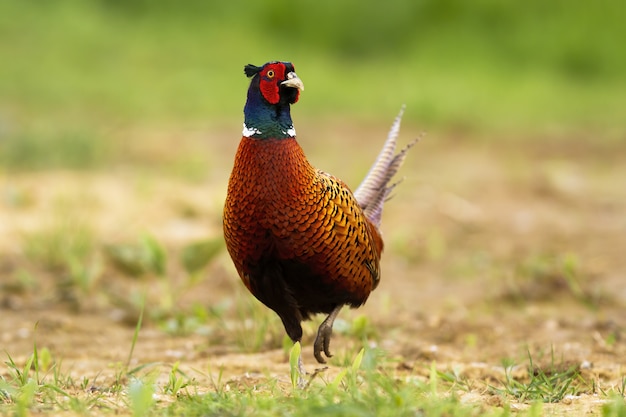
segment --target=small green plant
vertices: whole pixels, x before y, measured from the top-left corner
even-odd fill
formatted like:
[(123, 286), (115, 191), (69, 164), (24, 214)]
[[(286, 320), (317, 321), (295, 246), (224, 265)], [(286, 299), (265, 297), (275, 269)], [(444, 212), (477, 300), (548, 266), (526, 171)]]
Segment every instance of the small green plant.
[(47, 226), (24, 235), (24, 252), (30, 260), (48, 269), (55, 271), (69, 269), (69, 263), (75, 260), (80, 261), (86, 260), (93, 251), (95, 246), (93, 233), (86, 223), (77, 220), (73, 217), (60, 214)]
[[(15, 414), (21, 416), (29, 415), (29, 410), (35, 409), (44, 404), (48, 406), (59, 406), (61, 410), (70, 407), (75, 409), (82, 408), (81, 402), (74, 399), (67, 393), (66, 389), (74, 387), (74, 383), (70, 375), (62, 375), (60, 361), (55, 361), (48, 348), (38, 348), (36, 343), (33, 343), (33, 352), (27, 359), (23, 367), (18, 366), (9, 353), (5, 352), (7, 356), (5, 363), (9, 372), (9, 380), (0, 377), (0, 396), (6, 402), (14, 405)], [(53, 376), (52, 380), (48, 377), (51, 371)], [(94, 398), (94, 402), (98, 400)]]
[(217, 238), (191, 243), (183, 248), (181, 255), (181, 262), (186, 271), (191, 275), (196, 274), (208, 265), (224, 248), (224, 239), (220, 236)]
[(513, 274), (508, 281), (508, 289), (503, 295), (505, 299), (521, 303), (532, 301), (542, 301), (551, 300), (558, 294), (563, 294), (571, 296), (590, 308), (597, 308), (598, 298), (604, 296), (600, 294), (595, 294), (590, 291), (585, 284), (585, 275), (578, 256), (573, 253), (558, 254), (546, 253), (532, 254), (521, 260), (516, 260), (517, 265)]
[[(438, 380), (443, 381), (451, 385), (452, 388), (458, 389), (467, 392), (471, 392), (473, 387), (472, 382), (469, 378), (460, 374), (456, 368), (451, 371), (447, 372), (436, 370), (437, 374), (436, 375)], [(432, 373), (431, 378), (432, 380)]]
[(377, 331), (375, 327), (371, 322), (367, 315), (361, 314), (354, 318), (350, 327), (350, 334), (357, 338), (362, 342), (365, 343), (371, 338), (377, 338)]
[(208, 378), (212, 387), (216, 394), (220, 395), (224, 393), (225, 385), (223, 380), (224, 370), (223, 366), (220, 366), (218, 373), (216, 378), (212, 375), (210, 364), (207, 372)]
[(167, 258), (166, 253), (164, 249), (155, 238), (149, 235), (144, 235), (137, 244), (125, 244), (107, 245), (103, 248), (108, 258), (117, 269), (131, 276), (136, 277), (152, 274), (161, 277), (165, 274)]
[(16, 414), (21, 417), (22, 416), (28, 416), (29, 412), (28, 411), (34, 403), (35, 397), (39, 389), (37, 382), (33, 379), (29, 379), (25, 384), (20, 387), (17, 393), (15, 402), (16, 406)]
[(12, 377), (12, 381), (19, 387), (26, 385), (30, 379), (30, 372), (35, 358), (34, 354), (29, 357), (26, 362), (22, 369), (15, 363), (13, 359), (7, 351), (6, 353), (9, 361), (4, 363), (7, 365)]
[[(177, 303), (184, 293), (196, 286), (204, 277), (201, 270), (211, 262), (220, 251), (223, 246), (223, 238), (199, 242), (184, 247), (182, 253), (180, 261), (181, 265), (173, 264), (164, 246), (154, 237), (150, 235), (143, 235), (137, 243), (104, 245), (104, 252), (111, 266), (130, 277), (141, 278), (143, 282), (149, 282), (153, 288), (150, 294), (153, 298), (149, 304), (148, 317), (159, 322), (162, 329), (171, 334), (184, 335), (190, 333), (203, 322), (197, 320), (208, 313), (200, 313), (196, 305), (191, 313), (186, 308), (180, 308)], [(174, 274), (169, 272), (180, 266), (184, 267), (186, 274), (183, 280), (176, 280)], [(137, 308), (137, 303), (131, 301), (131, 305)]]
[[(24, 235), (23, 247), (27, 259), (38, 267), (58, 275), (61, 279), (55, 280), (56, 288), (61, 299), (79, 306), (83, 297), (91, 292), (95, 286), (102, 273), (101, 266), (98, 259), (95, 255), (95, 243), (92, 230), (86, 223), (78, 220), (71, 216), (59, 214), (49, 225)], [(28, 284), (29, 276), (21, 272), (21, 282)]]
[(547, 370), (534, 365), (533, 359), (529, 352), (528, 380), (524, 380), (518, 379), (512, 376), (512, 367), (505, 365), (505, 379), (502, 383), (502, 388), (491, 387), (492, 390), (497, 393), (511, 396), (523, 402), (531, 402), (538, 401), (552, 403), (561, 401), (567, 395), (579, 393), (581, 390), (580, 384), (586, 384), (580, 375), (579, 366), (572, 366), (564, 367), (554, 361), (554, 352), (552, 352), (551, 362)]
[(205, 310), (196, 305), (192, 307), (191, 311), (181, 311), (177, 310), (173, 311), (171, 317), (162, 319), (159, 323), (159, 328), (168, 334), (178, 336), (185, 336), (201, 330), (201, 329), (208, 321)]
[(183, 388), (187, 387), (188, 383), (188, 378), (179, 368), (180, 364), (181, 363), (177, 361), (172, 367), (169, 374), (167, 383), (163, 389), (163, 390), (166, 393), (177, 397)]
[(349, 379), (349, 384), (356, 389), (358, 380), (357, 376), (362, 364), (365, 351), (365, 348), (361, 348), (355, 357), (351, 365), (348, 373)]
[(301, 346), (300, 342), (295, 342), (289, 353), (290, 377), (293, 389), (295, 389), (302, 386), (303, 376), (300, 371), (301, 363)]

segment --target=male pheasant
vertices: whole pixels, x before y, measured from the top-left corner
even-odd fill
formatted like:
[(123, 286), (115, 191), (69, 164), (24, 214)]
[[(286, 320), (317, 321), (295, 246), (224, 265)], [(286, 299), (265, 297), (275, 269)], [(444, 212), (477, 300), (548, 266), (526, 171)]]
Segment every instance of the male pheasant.
[(290, 113), (290, 106), (297, 102), (304, 86), (290, 62), (269, 62), (262, 66), (246, 65), (244, 71), (251, 80), (244, 109), (243, 136), (238, 148), (229, 182), (223, 217), (224, 234), (228, 251), (243, 282), (252, 294), (281, 318), (287, 334), (295, 342), (302, 339), (301, 322), (316, 313), (329, 314), (319, 328), (314, 344), (314, 355), (318, 362), (326, 363), (322, 353), (330, 357), (329, 345), (334, 321), (343, 306), (360, 307), (377, 286), (380, 278), (379, 264), (383, 243), (379, 229), (383, 204), (395, 184), (388, 183), (400, 167), (411, 144), (395, 154), (396, 141), (401, 115), (397, 118), (379, 155), (368, 174), (354, 194), (342, 181), (313, 167), (298, 144)]

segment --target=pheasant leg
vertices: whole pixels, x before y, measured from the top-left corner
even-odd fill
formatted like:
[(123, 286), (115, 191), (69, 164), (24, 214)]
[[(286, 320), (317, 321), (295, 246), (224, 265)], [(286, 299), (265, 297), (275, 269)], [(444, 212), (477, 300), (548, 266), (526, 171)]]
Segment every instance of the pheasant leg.
[(326, 360), (322, 355), (322, 350), (327, 357), (333, 357), (329, 350), (330, 341), (332, 334), (332, 330), (334, 322), (343, 306), (344, 305), (339, 305), (334, 308), (325, 320), (320, 324), (314, 344), (314, 356), (319, 363), (325, 364)]
[(307, 373), (304, 367), (302, 358), (302, 354), (300, 354), (298, 358), (298, 380), (297, 384), (298, 388), (302, 389), (306, 388), (308, 384), (305, 378), (304, 377)]

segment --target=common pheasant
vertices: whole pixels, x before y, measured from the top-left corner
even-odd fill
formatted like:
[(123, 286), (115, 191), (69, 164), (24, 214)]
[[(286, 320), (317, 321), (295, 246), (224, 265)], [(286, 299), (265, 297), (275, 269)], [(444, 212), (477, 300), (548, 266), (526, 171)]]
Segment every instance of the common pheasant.
[(365, 303), (369, 295), (378, 285), (380, 278), (379, 262), (383, 248), (383, 240), (379, 231), (383, 204), (395, 185), (389, 182), (402, 164), (408, 150), (414, 141), (395, 154), (396, 142), (402, 113), (397, 117), (378, 157), (364, 180), (354, 193), (339, 178), (313, 168), (297, 141), (289, 107), (297, 102), (304, 85), (290, 62), (269, 62), (262, 66), (246, 65), (243, 71), (251, 80), (244, 109), (243, 135), (236, 154), (229, 182), (223, 217), (223, 227), (227, 249), (244, 284), (253, 295), (280, 317), (288, 335), (294, 342), (301, 341), (303, 333), (301, 322), (318, 313), (329, 314), (319, 327), (314, 344), (314, 355), (318, 362), (326, 363), (324, 356), (331, 357), (329, 346), (334, 321), (343, 306), (358, 307)]

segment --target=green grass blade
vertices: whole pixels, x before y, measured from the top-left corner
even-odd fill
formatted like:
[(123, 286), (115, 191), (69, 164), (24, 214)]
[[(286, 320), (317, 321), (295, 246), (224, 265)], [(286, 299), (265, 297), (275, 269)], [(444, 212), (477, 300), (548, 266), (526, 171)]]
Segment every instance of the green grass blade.
[(301, 359), (301, 346), (300, 342), (295, 342), (289, 353), (290, 375), (292, 386), (295, 390), (298, 386), (298, 382), (302, 376), (300, 375), (299, 362)]
[(361, 348), (361, 349), (357, 355), (356, 355), (351, 367), (352, 372), (356, 372), (360, 369), (364, 354), (365, 350), (365, 348)]
[(142, 324), (145, 305), (146, 296), (144, 295), (141, 301), (141, 305), (140, 312), (135, 329), (128, 357), (126, 364), (126, 371), (128, 372), (132, 357), (138, 338), (139, 334)]
[(334, 391), (337, 390), (339, 386), (345, 377), (348, 371), (348, 369), (346, 368), (341, 370), (338, 374), (328, 386), (328, 390), (329, 389)]

